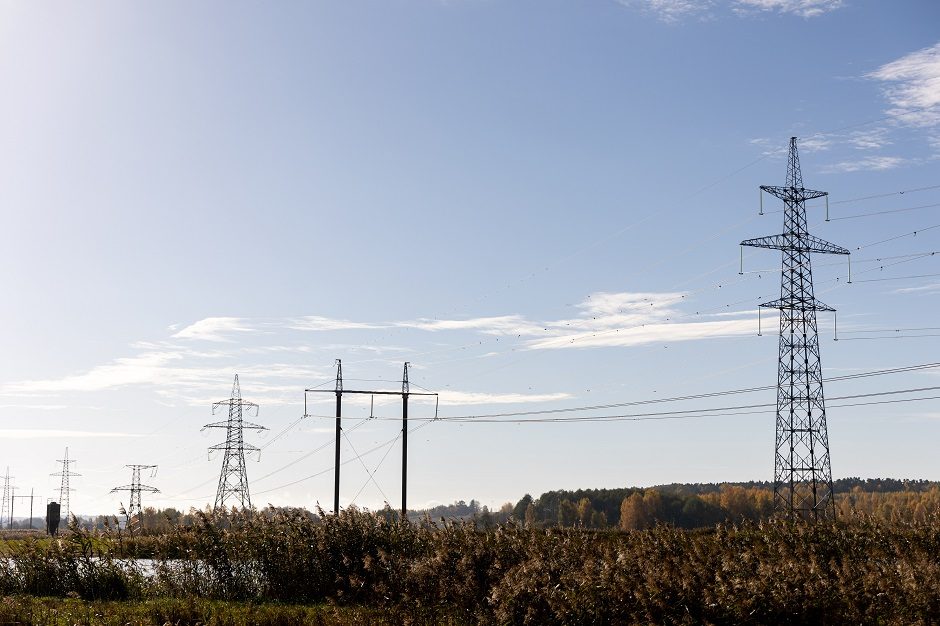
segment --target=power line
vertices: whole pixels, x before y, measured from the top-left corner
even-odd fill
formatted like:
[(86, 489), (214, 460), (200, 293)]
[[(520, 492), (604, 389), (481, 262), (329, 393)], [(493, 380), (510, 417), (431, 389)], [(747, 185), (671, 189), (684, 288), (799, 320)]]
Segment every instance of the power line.
[[(310, 475), (285, 484), (262, 491), (256, 492), (256, 494), (261, 494), (268, 493), (301, 483), (328, 473), (335, 469), (330, 467)], [(393, 444), (397, 441), (401, 434), (399, 433), (396, 437), (363, 452), (357, 456), (364, 457)], [(412, 430), (412, 434), (417, 432), (432, 422), (428, 421), (421, 424)], [(356, 457), (342, 461), (341, 465), (345, 466), (356, 461)]]
[(919, 233), (938, 228), (940, 228), (940, 224), (937, 224), (922, 228), (896, 236), (874, 242), (857, 247), (856, 250), (860, 250), (885, 243), (910, 236), (915, 236)]
[[(657, 398), (634, 401), (562, 408), (525, 411), (449, 416), (440, 416), (439, 420), (490, 418), (553, 414), (571, 412), (582, 412), (632, 406), (637, 406), (702, 399), (771, 390), (777, 387), (773, 385), (719, 391), (662, 398)], [(833, 382), (860, 379), (876, 376), (911, 372), (940, 367), (940, 362), (877, 370), (828, 378), (826, 382)], [(375, 418), (379, 419), (394, 419), (392, 418)], [(430, 418), (416, 418), (420, 419), (432, 419)]]
[[(753, 409), (775, 408), (777, 403), (758, 403), (754, 404), (722, 406), (718, 407), (656, 412), (566, 417), (535, 417), (528, 419), (516, 418), (504, 419), (482, 418), (452, 418), (442, 417), (425, 421), (425, 425), (437, 421), (443, 422), (501, 424), (546, 423), (575, 423), (629, 421), (652, 421), (672, 419), (690, 419), (704, 417), (753, 414)], [(924, 387), (830, 397), (832, 401), (879, 397), (940, 390), (940, 386)], [(835, 404), (828, 408), (835, 408), (849, 406), (860, 406), (864, 404)], [(913, 401), (909, 399), (902, 401)]]
[(828, 221), (836, 221), (854, 219), (891, 214), (913, 211), (928, 208), (932, 208), (940, 206), (940, 203), (933, 203), (912, 207), (888, 210), (884, 210), (865, 213), (830, 218)]
[(906, 276), (888, 277), (872, 279), (867, 279), (852, 281), (859, 283), (892, 281), (903, 280), (907, 280), (936, 277), (940, 276), (940, 273), (932, 273), (930, 274), (912, 275)]
[(864, 201), (872, 199), (877, 199), (889, 197), (897, 195), (901, 195), (924, 191), (938, 189), (940, 189), (940, 185), (932, 185), (923, 187), (872, 195), (835, 201), (830, 202), (831, 205)]

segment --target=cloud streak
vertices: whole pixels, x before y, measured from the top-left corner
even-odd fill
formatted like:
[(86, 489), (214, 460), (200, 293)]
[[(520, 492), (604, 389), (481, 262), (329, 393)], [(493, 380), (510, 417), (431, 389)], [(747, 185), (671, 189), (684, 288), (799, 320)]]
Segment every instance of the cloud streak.
[(882, 92), (892, 107), (887, 110), (887, 114), (904, 124), (919, 127), (932, 127), (940, 124), (940, 43), (912, 53), (884, 65), (867, 75), (868, 78), (886, 83)]
[[(354, 330), (356, 340), (343, 343), (348, 347), (373, 346), (369, 360), (388, 360), (375, 345), (375, 332), (387, 329), (410, 329), (426, 335), (422, 342), (438, 336), (472, 336), (493, 338), (493, 346), (511, 346), (511, 350), (542, 350), (604, 348), (624, 348), (659, 343), (696, 341), (754, 334), (756, 323), (754, 312), (724, 312), (712, 315), (688, 315), (681, 310), (687, 294), (680, 292), (596, 292), (577, 305), (575, 316), (546, 320), (532, 319), (520, 314), (484, 316), (461, 319), (419, 319), (372, 322), (312, 316), (257, 320), (233, 317), (212, 317), (197, 321), (172, 334), (167, 341), (142, 342), (131, 345), (137, 353), (56, 378), (11, 382), (0, 386), (0, 396), (15, 398), (53, 398), (68, 392), (106, 392), (128, 387), (149, 388), (170, 404), (206, 405), (225, 396), (234, 371), (240, 374), (248, 399), (267, 405), (288, 405), (302, 401), (302, 389), (315, 381), (332, 379), (331, 358), (318, 367), (305, 364), (335, 342), (321, 342), (316, 352), (308, 332), (329, 335)], [(441, 401), (453, 405), (534, 403), (568, 399), (567, 393), (526, 394), (449, 390), (442, 393)], [(435, 349), (415, 353), (413, 345), (395, 349), (417, 355), (462, 350), (463, 346), (434, 341)], [(201, 344), (207, 341), (223, 345), (226, 349), (205, 350)], [(471, 358), (491, 358), (504, 352), (490, 349), (485, 355)]]
[(842, 0), (735, 0), (735, 11), (745, 13), (750, 11), (771, 12), (794, 15), (805, 18), (813, 18), (840, 8), (845, 4)]
[(70, 439), (79, 438), (128, 438), (141, 437), (142, 435), (118, 432), (101, 432), (74, 430), (44, 429), (0, 429), (0, 439), (25, 439), (58, 438)]

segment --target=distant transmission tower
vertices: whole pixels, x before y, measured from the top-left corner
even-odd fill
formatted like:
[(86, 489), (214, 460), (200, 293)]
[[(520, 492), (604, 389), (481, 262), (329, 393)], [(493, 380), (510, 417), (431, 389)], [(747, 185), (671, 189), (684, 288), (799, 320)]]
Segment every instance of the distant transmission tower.
[(836, 310), (814, 298), (810, 253), (849, 254), (848, 250), (810, 235), (808, 231), (805, 204), (807, 200), (828, 196), (827, 192), (804, 189), (797, 149), (797, 140), (793, 136), (790, 140), (786, 187), (761, 186), (761, 190), (784, 201), (784, 230), (782, 234), (746, 240), (740, 245), (782, 250), (782, 273), (780, 298), (760, 305), (765, 308), (780, 309), (780, 321), (774, 488), (774, 510), (790, 518), (819, 519), (835, 515), (821, 363), (817, 330), (816, 312)]
[(132, 464), (124, 466), (132, 469), (132, 480), (130, 484), (113, 488), (110, 493), (116, 493), (122, 491), (130, 491), (129, 504), (126, 510), (128, 525), (132, 527), (140, 522), (140, 517), (142, 513), (142, 492), (155, 493), (159, 493), (158, 489), (154, 487), (141, 484), (140, 473), (142, 469), (151, 469), (156, 470), (157, 465), (150, 465)]
[(68, 453), (68, 447), (65, 450), (65, 458), (61, 460), (57, 460), (58, 463), (62, 463), (62, 471), (50, 475), (61, 477), (60, 490), (60, 501), (59, 499), (60, 508), (63, 518), (68, 522), (70, 515), (70, 510), (69, 497), (72, 490), (70, 487), (70, 477), (75, 476), (82, 476), (70, 470), (70, 464), (77, 462), (74, 460), (69, 460)]
[(245, 452), (254, 452), (259, 451), (258, 447), (243, 442), (243, 430), (267, 430), (265, 426), (243, 421), (243, 413), (253, 411), (256, 417), (258, 412), (258, 404), (244, 401), (241, 397), (238, 375), (236, 373), (230, 398), (213, 404), (213, 414), (222, 407), (228, 407), (228, 420), (207, 424), (203, 428), (226, 428), (226, 442), (209, 448), (210, 452), (215, 451), (225, 451), (214, 507), (216, 509), (222, 508), (230, 497), (237, 499), (242, 509), (251, 508), (251, 504), (245, 462)]
[(3, 521), (10, 515), (10, 528), (12, 528), (12, 499), (11, 486), (10, 484), (11, 478), (9, 474), (9, 467), (7, 467), (4, 479), (2, 499), (2, 509), (0, 509), (0, 527), (2, 527)]

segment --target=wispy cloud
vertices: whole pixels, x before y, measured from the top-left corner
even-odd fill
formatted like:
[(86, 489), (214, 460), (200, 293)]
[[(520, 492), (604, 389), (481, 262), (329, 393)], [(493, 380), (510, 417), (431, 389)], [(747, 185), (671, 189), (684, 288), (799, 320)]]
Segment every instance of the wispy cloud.
[(735, 11), (741, 12), (760, 11), (794, 15), (805, 18), (817, 17), (845, 6), (843, 0), (734, 0)]
[(388, 328), (389, 326), (384, 324), (360, 322), (317, 316), (304, 316), (290, 321), (288, 327), (294, 330), (309, 331), (328, 331), (351, 330), (367, 330)]
[(248, 321), (241, 318), (231, 317), (210, 317), (196, 322), (171, 335), (176, 339), (191, 339), (207, 341), (231, 341), (230, 335), (239, 333), (254, 332), (258, 330), (250, 325)]
[(666, 23), (675, 23), (689, 18), (704, 19), (713, 19), (721, 6), (726, 7), (733, 15), (744, 16), (756, 13), (769, 12), (786, 15), (794, 15), (805, 18), (813, 18), (838, 9), (844, 5), (844, 0), (731, 0), (721, 3), (710, 0), (615, 0), (618, 4), (643, 11)]
[(884, 94), (891, 106), (886, 112), (901, 123), (921, 127), (928, 127), (940, 124), (940, 43), (912, 53), (884, 65), (867, 75), (868, 78), (888, 83), (884, 88)]
[(940, 283), (931, 283), (929, 284), (912, 287), (899, 288), (894, 290), (893, 293), (898, 294), (909, 294), (913, 293), (930, 294), (940, 291)]
[(432, 332), (443, 331), (474, 330), (485, 334), (510, 336), (527, 335), (542, 329), (536, 324), (528, 321), (519, 315), (507, 315), (505, 316), (497, 316), (462, 319), (441, 320), (421, 319), (415, 321), (397, 322), (396, 326), (419, 329)]
[(532, 394), (512, 393), (485, 393), (450, 391), (441, 391), (440, 396), (440, 404), (449, 406), (464, 405), (514, 404), (558, 401), (572, 398), (571, 394), (565, 393)]
[(821, 169), (825, 173), (847, 173), (861, 171), (883, 171), (898, 168), (909, 161), (901, 157), (893, 156), (871, 156), (860, 159), (843, 161), (825, 166)]
[(49, 438), (65, 438), (69, 439), (80, 438), (126, 438), (139, 437), (143, 435), (117, 432), (101, 432), (74, 430), (44, 429), (0, 429), (0, 439), (26, 439)]
[(713, 3), (708, 0), (617, 0), (618, 3), (626, 7), (637, 8), (656, 16), (660, 20), (669, 23), (674, 23), (684, 18), (706, 14), (711, 7)]
[[(9, 398), (55, 398), (67, 392), (103, 392), (129, 387), (148, 388), (171, 405), (206, 405), (225, 396), (233, 374), (238, 371), (248, 398), (263, 405), (290, 405), (302, 400), (302, 388), (312, 382), (332, 379), (332, 359), (318, 359), (310, 344), (309, 331), (328, 334), (352, 329), (360, 333), (348, 351), (368, 345), (369, 360), (388, 358), (380, 355), (389, 346), (377, 346), (373, 334), (389, 329), (411, 329), (432, 336), (455, 335), (458, 343), (435, 340), (433, 349), (422, 354), (462, 350), (467, 335), (492, 338), (494, 348), (502, 338), (509, 338), (513, 350), (539, 350), (637, 346), (646, 344), (693, 341), (753, 334), (756, 324), (754, 311), (724, 312), (711, 315), (684, 312), (685, 292), (596, 292), (575, 306), (576, 315), (557, 319), (533, 319), (520, 314), (494, 315), (460, 319), (421, 319), (374, 322), (337, 319), (320, 316), (277, 318), (253, 321), (232, 317), (214, 317), (194, 322), (165, 340), (133, 343), (134, 354), (55, 378), (9, 382), (0, 386), (0, 395)], [(441, 397), (448, 404), (505, 404), (542, 402), (568, 398), (566, 393), (519, 394), (448, 390)], [(223, 342), (218, 349), (207, 350), (200, 344), (205, 341)], [(503, 353), (489, 349), (472, 359), (496, 356)], [(414, 346), (393, 348), (407, 354), (414, 352)], [(337, 343), (320, 342), (319, 350)]]
[(860, 130), (851, 132), (847, 138), (847, 142), (853, 147), (858, 150), (876, 150), (892, 144), (888, 133), (888, 129), (884, 127), (877, 127), (866, 130)]

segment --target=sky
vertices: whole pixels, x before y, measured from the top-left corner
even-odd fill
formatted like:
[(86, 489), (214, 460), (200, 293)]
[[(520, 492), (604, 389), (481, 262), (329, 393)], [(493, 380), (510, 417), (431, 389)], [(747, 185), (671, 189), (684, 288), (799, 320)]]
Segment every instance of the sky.
[[(408, 503), (413, 508), (474, 498), (492, 507), (549, 490), (772, 479), (774, 416), (765, 406), (703, 415), (701, 409), (773, 404), (777, 357), (776, 316), (756, 306), (779, 295), (779, 252), (738, 247), (741, 240), (781, 232), (781, 204), (757, 189), (785, 183), (787, 141), (798, 136), (805, 186), (829, 192), (829, 222), (821, 200), (808, 206), (811, 233), (852, 250), (852, 284), (845, 257), (814, 256), (816, 296), (839, 311), (818, 318), (826, 391), (833, 476), (939, 479), (940, 367), (845, 381), (838, 377), (939, 361), (940, 227), (940, 6), (931, 1), (797, 0), (348, 0), (303, 2), (5, 2), (0, 5), (0, 278), (0, 459), (18, 493), (58, 499), (57, 459), (73, 458), (73, 513), (118, 513), (133, 463), (158, 465), (143, 481), (159, 489), (144, 505), (185, 508), (213, 503), (222, 459), (206, 449), (224, 440), (211, 404), (229, 397), (235, 373), (267, 432), (245, 434), (261, 453), (250, 455), (247, 470), (253, 503), (331, 508), (333, 496), (333, 394), (307, 394), (305, 388), (329, 389), (341, 358), (346, 389), (399, 389), (406, 360), (413, 390), (438, 392), (440, 401), (411, 397)], [(399, 399), (345, 396), (341, 506), (401, 506)], [(439, 419), (629, 403), (753, 387), (753, 393), (656, 404), (463, 420)], [(630, 415), (686, 410), (685, 418), (516, 423), (533, 417)], [(858, 399), (859, 394), (925, 389)]]

